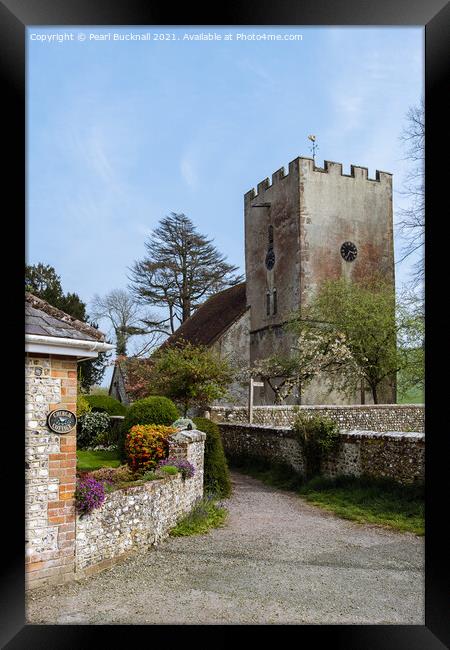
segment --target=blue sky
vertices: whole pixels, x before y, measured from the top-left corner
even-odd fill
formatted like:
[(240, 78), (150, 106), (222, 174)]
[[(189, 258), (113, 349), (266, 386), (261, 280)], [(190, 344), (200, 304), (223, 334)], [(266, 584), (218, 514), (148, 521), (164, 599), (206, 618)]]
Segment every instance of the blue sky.
[[(65, 291), (75, 291), (89, 304), (94, 294), (127, 287), (127, 267), (144, 256), (144, 241), (161, 217), (172, 211), (187, 213), (201, 232), (213, 237), (219, 250), (244, 271), (243, 193), (299, 155), (310, 156), (308, 134), (315, 133), (319, 147), (316, 159), (321, 166), (324, 159), (342, 162), (347, 174), (351, 163), (368, 167), (371, 178), (377, 169), (394, 173), (394, 210), (402, 205), (401, 186), (407, 166), (399, 137), (409, 107), (418, 103), (423, 92), (423, 28), (247, 27), (218, 28), (48, 27), (28, 27), (27, 86), (27, 262), (54, 265)], [(181, 40), (157, 41), (91, 41), (89, 34), (170, 33)], [(303, 34), (302, 41), (236, 41), (237, 33)], [(207, 33), (233, 34), (232, 41), (184, 41), (182, 35)], [(406, 280), (410, 261), (397, 266), (397, 283)], [(74, 40), (31, 40), (64, 33), (74, 35)], [(84, 41), (77, 40), (79, 32), (87, 35)]]

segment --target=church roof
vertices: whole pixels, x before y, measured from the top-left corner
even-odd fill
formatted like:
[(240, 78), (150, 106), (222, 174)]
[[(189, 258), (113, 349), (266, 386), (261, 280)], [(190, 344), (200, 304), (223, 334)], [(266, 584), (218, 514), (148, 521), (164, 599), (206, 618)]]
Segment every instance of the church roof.
[(246, 292), (246, 283), (242, 282), (218, 293), (210, 297), (201, 305), (196, 310), (163, 344), (164, 347), (172, 345), (182, 339), (196, 345), (203, 345), (208, 346), (214, 343), (247, 309)]

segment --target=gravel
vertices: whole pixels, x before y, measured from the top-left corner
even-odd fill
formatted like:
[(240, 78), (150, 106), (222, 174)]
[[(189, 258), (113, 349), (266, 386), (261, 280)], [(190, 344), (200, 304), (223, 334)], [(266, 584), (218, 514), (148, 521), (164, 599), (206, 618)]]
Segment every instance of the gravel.
[(226, 525), (205, 535), (166, 539), (157, 547), (142, 551), (97, 575), (64, 585), (31, 590), (27, 596), (27, 624), (407, 624), (424, 625), (424, 539), (409, 533), (399, 533), (379, 527), (346, 521), (309, 504), (296, 495), (266, 486), (253, 478), (232, 472), (233, 496), (224, 503), (230, 512)]

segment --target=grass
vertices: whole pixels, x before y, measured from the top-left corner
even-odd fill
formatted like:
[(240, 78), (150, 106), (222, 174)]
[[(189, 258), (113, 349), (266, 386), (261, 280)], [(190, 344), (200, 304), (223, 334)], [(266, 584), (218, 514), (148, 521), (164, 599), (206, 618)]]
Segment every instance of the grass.
[(179, 521), (175, 527), (170, 531), (170, 535), (176, 537), (183, 536), (187, 536), (206, 533), (213, 528), (219, 527), (223, 525), (228, 514), (226, 508), (219, 506), (214, 498), (209, 497), (205, 497), (196, 504), (190, 513)]
[(424, 399), (424, 390), (416, 387), (413, 387), (403, 392), (399, 390), (398, 393), (397, 404), (423, 404), (425, 400)]
[(316, 477), (307, 482), (289, 466), (281, 464), (270, 466), (266, 461), (253, 458), (230, 459), (230, 465), (238, 470), (274, 487), (297, 492), (303, 498), (312, 504), (331, 512), (343, 518), (361, 523), (375, 524), (403, 532), (411, 532), (417, 535), (424, 535), (425, 530), (424, 513), (424, 487), (420, 485), (403, 485), (387, 479), (376, 479), (368, 477), (354, 477), (344, 476), (331, 479)]
[(410, 532), (421, 536), (425, 533), (424, 510), (424, 491), (423, 486), (413, 485), (401, 485), (393, 481), (359, 477), (339, 477), (335, 479), (327, 479), (320, 477), (311, 480), (299, 490), (299, 494), (309, 502), (334, 513), (342, 518), (362, 523), (369, 523), (388, 527), (403, 532)]
[(90, 471), (104, 467), (118, 467), (120, 464), (120, 459), (117, 451), (113, 451), (99, 450), (95, 451), (91, 450), (77, 450), (77, 470), (84, 471)]

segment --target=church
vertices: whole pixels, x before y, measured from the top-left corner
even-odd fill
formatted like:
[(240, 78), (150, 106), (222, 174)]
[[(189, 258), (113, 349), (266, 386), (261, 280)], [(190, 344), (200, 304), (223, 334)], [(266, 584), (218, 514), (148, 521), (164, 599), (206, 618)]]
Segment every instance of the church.
[[(325, 161), (323, 168), (316, 166), (312, 158), (298, 157), (289, 163), (287, 174), (283, 167), (274, 172), (271, 180), (264, 179), (244, 195), (245, 243), (245, 282), (213, 295), (192, 314), (164, 344), (170, 344), (182, 338), (196, 344), (206, 345), (238, 366), (252, 365), (256, 360), (268, 357), (275, 353), (288, 354), (293, 342), (284, 327), (291, 314), (310, 299), (323, 280), (343, 277), (357, 281), (378, 272), (395, 284), (393, 232), (392, 174), (377, 170), (374, 179), (368, 177), (368, 168), (351, 165), (349, 174), (344, 174), (341, 163)], [(330, 390), (326, 382), (317, 378), (298, 394), (288, 399), (288, 403), (315, 404), (372, 404), (371, 393), (363, 386), (350, 398)], [(130, 402), (124, 390), (125, 365), (115, 367), (109, 393), (124, 403)], [(247, 404), (248, 388), (244, 385), (235, 383), (230, 389), (230, 397), (226, 402), (231, 405)], [(273, 404), (273, 393), (267, 385), (255, 390), (254, 404)], [(379, 403), (396, 403), (395, 382), (386, 382), (381, 391)]]

